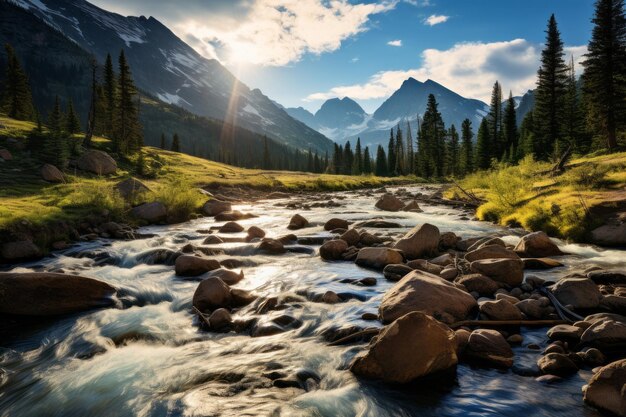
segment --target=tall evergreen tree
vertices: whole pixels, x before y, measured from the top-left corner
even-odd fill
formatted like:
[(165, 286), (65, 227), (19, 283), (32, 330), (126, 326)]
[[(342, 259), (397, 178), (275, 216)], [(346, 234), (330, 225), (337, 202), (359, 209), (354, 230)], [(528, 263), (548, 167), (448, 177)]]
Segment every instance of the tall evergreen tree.
[(564, 135), (564, 102), (567, 90), (566, 86), (568, 69), (563, 59), (563, 45), (554, 15), (549, 20), (545, 45), (541, 57), (541, 66), (538, 72), (538, 79), (535, 94), (534, 120), (536, 124), (535, 129), (536, 139), (540, 145), (535, 156), (539, 159), (544, 160), (552, 157), (556, 142)]
[(309, 148), (307, 156), (307, 164), (306, 171), (309, 172), (314, 172), (314, 162), (313, 153), (311, 148)]
[(267, 136), (264, 136), (263, 141), (264, 139), (263, 146), (263, 169), (267, 170), (272, 168), (271, 167), (270, 154), (268, 144), (268, 140)]
[(491, 153), (492, 146), (491, 142), (490, 127), (487, 118), (483, 118), (478, 131), (476, 147), (476, 151), (475, 160), (477, 169), (488, 169), (491, 165), (492, 151)]
[(472, 139), (473, 139), (473, 133), (470, 119), (466, 119), (462, 122), (461, 131), (461, 139), (460, 162), (460, 171), (462, 175), (466, 175), (474, 171), (474, 155)]
[(429, 94), (427, 106), (421, 125), (419, 149), (420, 175), (428, 178), (441, 176), (443, 172), (445, 152), (445, 135), (446, 137), (445, 126), (442, 117), (438, 109), (438, 105), (433, 94)]
[(415, 174), (415, 152), (412, 135), (410, 123), (407, 119), (406, 138), (406, 149), (405, 168), (408, 174)]
[(534, 113), (531, 109), (525, 116), (520, 126), (520, 151), (518, 154), (518, 158), (525, 155), (536, 155), (541, 153), (540, 144), (537, 140), (535, 133), (536, 124), (534, 120)]
[(584, 118), (581, 106), (581, 102), (576, 79), (575, 70), (574, 58), (572, 55), (569, 69), (569, 73), (566, 87), (567, 89), (565, 100), (564, 113), (564, 135), (559, 144), (559, 148), (561, 152), (565, 149), (570, 146), (579, 152), (587, 152), (589, 148), (583, 126)]
[(389, 174), (387, 166), (387, 156), (382, 146), (378, 145), (376, 158), (375, 175), (381, 177), (388, 176)]
[(61, 169), (63, 169), (67, 163), (69, 151), (66, 134), (64, 130), (63, 116), (58, 95), (55, 99), (55, 103), (53, 109), (50, 113), (48, 119), (48, 133), (43, 146), (43, 161), (51, 164)]
[(403, 134), (399, 124), (397, 125), (396, 132), (396, 143), (395, 154), (396, 158), (395, 165), (395, 172), (399, 175), (406, 175), (405, 165), (405, 161), (406, 157), (405, 153), (404, 146)]
[(5, 48), (7, 56), (7, 65), (4, 83), (4, 92), (2, 97), (1, 110), (6, 113), (9, 117), (20, 120), (33, 120), (35, 113), (28, 79), (20, 63), (14, 50), (11, 45), (6, 44)]
[(490, 110), (488, 115), (489, 131), (492, 147), (491, 152), (491, 156), (501, 160), (505, 150), (503, 130), (502, 103), (502, 92), (501, 87), (498, 81), (496, 81), (493, 86), (491, 99)]
[(351, 148), (350, 140), (349, 142), (348, 140), (344, 146), (343, 155), (343, 167), (342, 174), (349, 175), (351, 174), (351, 169), (353, 164), (354, 158), (354, 154)]
[(505, 153), (503, 158), (513, 163), (517, 162), (518, 134), (516, 114), (515, 105), (515, 101), (511, 91), (504, 110), (503, 121), (504, 151)]
[(459, 135), (453, 123), (450, 128), (448, 134), (448, 143), (446, 155), (447, 159), (446, 166), (447, 164), (447, 175), (450, 175), (454, 177), (458, 176), (460, 173), (460, 154)]
[(387, 160), (387, 166), (386, 164), (388, 175), (392, 176), (395, 174), (396, 160), (396, 155), (395, 153), (396, 149), (396, 145), (393, 128), (391, 128), (389, 142), (388, 141)]
[(116, 106), (116, 89), (117, 91), (116, 80), (111, 55), (107, 54), (104, 67), (103, 86), (103, 93), (102, 98), (104, 102), (104, 115), (103, 132), (107, 137), (113, 137)]
[(591, 127), (600, 133), (604, 140), (608, 149), (613, 151), (617, 146), (617, 131), (626, 127), (626, 20), (624, 4), (624, 0), (597, 0), (595, 4), (595, 14), (592, 21), (594, 25), (586, 59), (583, 63), (584, 69), (583, 80), (584, 90), (588, 112), (588, 120)]
[(171, 147), (171, 151), (178, 152), (180, 152), (180, 141), (179, 137), (177, 133), (174, 133)]
[(160, 148), (162, 149), (166, 149), (166, 140), (165, 135), (166, 134), (162, 133), (160, 139)]
[(373, 170), (372, 169), (372, 164), (370, 152), (368, 146), (366, 146), (364, 151), (363, 162), (363, 168), (362, 172), (367, 175), (371, 174)]
[(116, 105), (116, 112), (115, 116), (113, 142), (117, 151), (124, 154), (137, 152), (141, 147), (143, 142), (143, 138), (138, 117), (137, 103), (134, 98), (137, 93), (125, 55), (122, 49), (119, 59), (118, 93)]
[(77, 114), (76, 113), (74, 105), (72, 100), (70, 98), (68, 105), (67, 111), (65, 117), (65, 130), (68, 134), (73, 135), (71, 134), (79, 133), (81, 130), (80, 122)]
[(358, 175), (362, 174), (364, 169), (363, 165), (364, 161), (363, 158), (363, 154), (361, 145), (360, 138), (357, 138), (357, 142), (355, 147), (354, 158), (352, 166), (352, 175)]

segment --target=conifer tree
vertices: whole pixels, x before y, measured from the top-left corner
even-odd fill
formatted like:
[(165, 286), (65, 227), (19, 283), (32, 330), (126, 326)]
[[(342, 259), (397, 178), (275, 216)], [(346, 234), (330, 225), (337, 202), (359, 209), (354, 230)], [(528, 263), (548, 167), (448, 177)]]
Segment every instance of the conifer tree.
[(137, 152), (141, 147), (143, 139), (138, 118), (138, 111), (135, 96), (137, 93), (125, 55), (122, 49), (119, 59), (119, 77), (118, 75), (116, 110), (114, 125), (113, 143), (117, 151), (124, 154)]
[(522, 122), (520, 126), (520, 146), (521, 150), (519, 153), (518, 158), (522, 158), (520, 156), (531, 155), (535, 156), (541, 152), (540, 148), (540, 144), (537, 140), (535, 133), (536, 124), (534, 120), (534, 113), (532, 110), (527, 113)]
[(54, 165), (60, 169), (63, 169), (67, 163), (69, 150), (68, 147), (66, 134), (64, 131), (63, 115), (61, 109), (59, 97), (55, 97), (55, 104), (48, 118), (48, 133), (44, 143), (43, 156), (43, 161)]
[(161, 135), (160, 142), (160, 146), (158, 146), (162, 149), (166, 149), (166, 139), (164, 133), (162, 133)]
[(306, 171), (309, 172), (314, 172), (314, 163), (312, 150), (313, 149), (309, 148), (307, 156), (307, 164)]
[(264, 136), (263, 151), (263, 169), (267, 170), (271, 169), (270, 154), (268, 144), (268, 140), (267, 136)]
[(406, 151), (405, 168), (408, 174), (415, 174), (415, 153), (412, 135), (410, 123), (407, 119), (406, 138)]
[(104, 102), (104, 119), (103, 134), (109, 137), (112, 137), (114, 130), (114, 125), (116, 106), (116, 79), (113, 67), (112, 59), (110, 54), (107, 54), (104, 68), (103, 87), (103, 93), (102, 97)]
[(579, 152), (587, 152), (589, 149), (584, 132), (583, 125), (584, 118), (582, 111), (579, 92), (576, 79), (574, 59), (572, 55), (570, 63), (568, 78), (566, 86), (566, 93), (564, 111), (564, 135), (559, 144), (560, 152), (571, 146), (571, 147)]
[(6, 70), (4, 92), (3, 91), (1, 110), (6, 113), (9, 117), (20, 120), (33, 120), (34, 115), (34, 109), (31, 92), (28, 79), (11, 45), (6, 44), (5, 48), (7, 56), (7, 66)]
[(462, 175), (466, 175), (474, 171), (474, 156), (473, 145), (472, 141), (473, 137), (471, 122), (469, 119), (465, 119), (462, 123), (461, 130), (461, 136), (460, 165), (460, 171)]
[(491, 138), (492, 149), (491, 150), (491, 156), (501, 160), (505, 149), (504, 139), (502, 129), (502, 92), (501, 87), (498, 81), (496, 81), (493, 87), (491, 99), (490, 110), (488, 115), (489, 131)]
[(405, 161), (406, 155), (405, 157), (404, 143), (402, 131), (399, 124), (396, 129), (396, 137), (395, 160), (395, 171), (397, 175), (406, 175), (405, 168)]
[(391, 128), (389, 142), (388, 141), (387, 159), (386, 170), (391, 177), (395, 174), (396, 162), (396, 156), (395, 152), (396, 148), (396, 145), (393, 128)]
[(515, 101), (511, 91), (505, 107), (503, 119), (504, 137), (504, 150), (505, 154), (503, 159), (507, 160), (513, 163), (517, 162), (518, 135), (515, 105)]
[(426, 111), (424, 114), (419, 137), (419, 145), (420, 175), (427, 178), (438, 177), (442, 175), (444, 166), (445, 146), (445, 135), (446, 137), (445, 126), (442, 117), (438, 109), (438, 105), (433, 94), (429, 94)]
[(588, 112), (588, 119), (590, 126), (600, 134), (608, 149), (612, 151), (617, 147), (617, 132), (626, 127), (626, 20), (624, 4), (624, 0), (597, 0), (595, 4), (595, 13), (592, 21), (594, 25), (584, 64), (583, 85)]
[(372, 169), (372, 164), (370, 152), (368, 146), (366, 146), (364, 151), (363, 162), (363, 168), (362, 172), (367, 175), (371, 174), (373, 170)]
[(535, 104), (533, 117), (536, 124), (535, 129), (536, 140), (540, 145), (536, 150), (535, 156), (541, 160), (549, 159), (553, 154), (557, 140), (561, 138), (564, 133), (563, 129), (564, 119), (564, 102), (566, 94), (566, 86), (568, 69), (563, 59), (563, 45), (554, 15), (549, 20), (545, 45), (541, 57), (541, 66), (538, 72), (538, 80), (535, 92)]
[(74, 105), (72, 100), (70, 98), (68, 105), (67, 111), (65, 117), (65, 131), (70, 135), (81, 132), (80, 122), (77, 114), (76, 113)]
[(353, 164), (352, 165), (352, 175), (361, 175), (363, 172), (363, 154), (361, 145), (360, 138), (357, 138), (357, 142), (355, 147)]
[(382, 146), (378, 145), (377, 151), (375, 171), (376, 176), (380, 176), (382, 177), (390, 175), (387, 168), (387, 156)]
[(180, 141), (179, 137), (177, 133), (174, 133), (171, 147), (171, 151), (178, 152), (180, 152)]
[(343, 156), (343, 169), (342, 174), (346, 175), (350, 175), (354, 159), (354, 154), (351, 148), (351, 146), (350, 141), (347, 141), (344, 147)]
[(476, 168), (481, 170), (488, 169), (491, 165), (491, 160), (492, 156), (491, 151), (492, 146), (491, 142), (490, 127), (487, 118), (483, 118), (483, 119), (479, 128), (477, 138), (475, 159), (476, 163)]
[(448, 134), (447, 158), (447, 175), (450, 175), (454, 177), (458, 176), (460, 173), (460, 164), (459, 155), (460, 151), (459, 140), (459, 135), (453, 123), (450, 128)]

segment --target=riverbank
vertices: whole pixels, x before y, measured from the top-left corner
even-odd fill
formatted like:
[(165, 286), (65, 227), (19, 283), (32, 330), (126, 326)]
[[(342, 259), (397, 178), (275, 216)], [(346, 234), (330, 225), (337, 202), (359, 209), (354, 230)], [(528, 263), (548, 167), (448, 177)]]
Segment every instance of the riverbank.
[[(26, 257), (13, 258), (8, 261), (34, 257), (54, 248), (62, 248), (69, 242), (103, 235), (128, 237), (135, 226), (150, 223), (178, 223), (202, 215), (202, 206), (212, 196), (206, 190), (220, 193), (220, 188), (229, 190), (226, 194), (254, 195), (261, 196), (274, 192), (334, 191), (376, 187), (417, 182), (418, 178), (384, 178), (372, 176), (350, 176), (281, 171), (269, 171), (240, 168), (154, 147), (144, 147), (140, 153), (128, 158), (115, 158), (116, 165), (110, 174), (100, 175), (80, 169), (75, 162), (63, 172), (52, 171), (44, 174), (41, 163), (32, 156), (41, 144), (29, 143), (29, 133), (36, 125), (0, 116), (0, 149), (4, 149), (4, 156), (0, 156), (0, 244), (16, 241), (32, 241), (36, 247), (24, 248)], [(159, 202), (159, 210), (164, 210), (166, 215), (154, 217), (139, 215), (133, 207)], [(93, 140), (94, 149), (112, 154), (110, 140), (96, 136)], [(130, 193), (120, 189), (120, 184), (133, 178), (125, 184)], [(8, 258), (6, 249), (1, 257)], [(121, 229), (114, 225), (121, 223)]]
[[(502, 166), (493, 170), (477, 172), (461, 180), (459, 184), (462, 189), (451, 187), (444, 195), (452, 199), (481, 201), (476, 213), (479, 219), (494, 222), (501, 225), (520, 227), (530, 231), (544, 231), (550, 235), (577, 242), (588, 242), (605, 246), (626, 246), (626, 152), (602, 155), (592, 155), (571, 159), (563, 171), (555, 174), (551, 172), (553, 165), (525, 159), (517, 166)], [(468, 193), (478, 199), (469, 198)]]

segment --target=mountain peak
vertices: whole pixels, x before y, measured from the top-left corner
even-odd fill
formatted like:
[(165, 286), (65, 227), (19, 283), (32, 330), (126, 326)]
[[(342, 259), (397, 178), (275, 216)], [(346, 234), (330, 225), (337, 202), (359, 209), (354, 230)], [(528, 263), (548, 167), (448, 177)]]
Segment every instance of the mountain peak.
[(407, 78), (402, 84), (400, 88), (414, 86), (419, 86), (423, 84), (423, 83), (412, 77)]

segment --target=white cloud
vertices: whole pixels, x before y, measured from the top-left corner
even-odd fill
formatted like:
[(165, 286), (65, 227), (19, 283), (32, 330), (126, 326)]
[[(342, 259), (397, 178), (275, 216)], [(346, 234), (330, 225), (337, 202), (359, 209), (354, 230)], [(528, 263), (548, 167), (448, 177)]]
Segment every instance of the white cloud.
[(424, 20), (425, 25), (433, 26), (438, 24), (445, 23), (451, 17), (444, 15), (439, 15), (433, 14)]
[[(485, 101), (489, 100), (493, 83), (498, 79), (507, 93), (510, 89), (514, 95), (520, 95), (535, 87), (537, 70), (540, 62), (541, 45), (533, 44), (521, 38), (510, 41), (487, 43), (460, 43), (447, 50), (426, 49), (422, 54), (422, 65), (416, 69), (383, 71), (374, 74), (366, 83), (333, 87), (329, 91), (315, 93), (308, 96), (305, 101), (325, 100), (330, 98), (348, 96), (354, 99), (366, 100), (386, 98), (399, 88), (403, 81), (410, 77), (423, 81), (430, 78), (465, 97), (479, 99)], [(576, 62), (580, 62), (586, 50), (585, 46), (565, 47), (567, 62), (572, 53)], [(577, 68), (580, 72), (581, 67), (579, 63)]]
[(388, 42), (387, 41), (387, 45), (397, 47), (401, 47), (402, 45), (402, 40), (393, 40)]
[(339, 49), (343, 40), (367, 30), (371, 16), (391, 10), (397, 5), (397, 0), (385, 0), (375, 3), (365, 3), (353, 4), (347, 0), (260, 0), (250, 5), (246, 16), (222, 21), (188, 19), (177, 24), (177, 33), (191, 34), (200, 41), (192, 45), (205, 55), (217, 58), (229, 63), (248, 63), (273, 66), (283, 66), (300, 60), (304, 54), (309, 53), (317, 55)]

